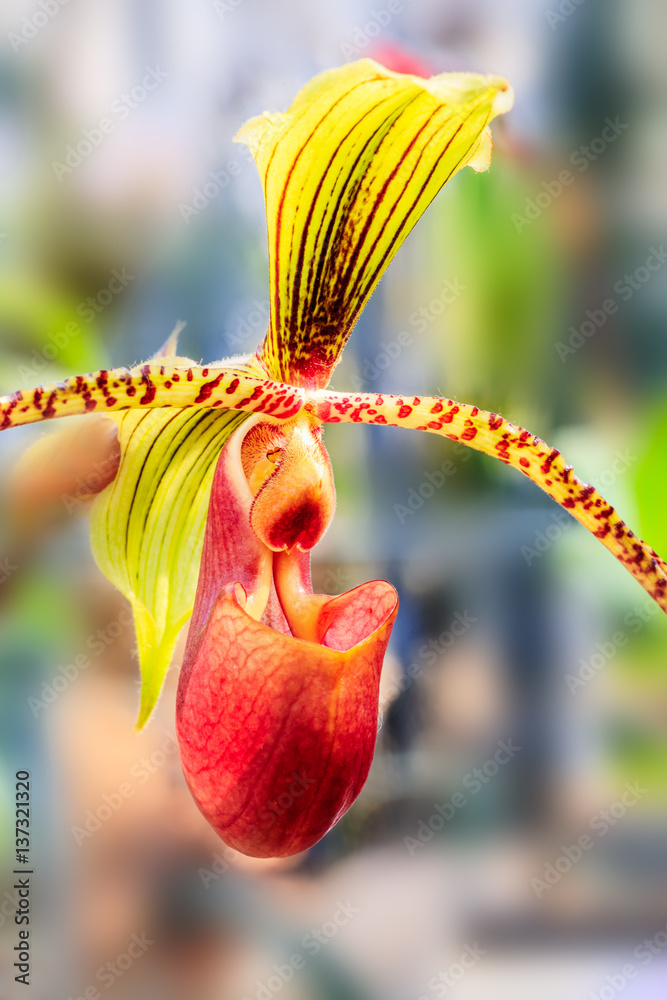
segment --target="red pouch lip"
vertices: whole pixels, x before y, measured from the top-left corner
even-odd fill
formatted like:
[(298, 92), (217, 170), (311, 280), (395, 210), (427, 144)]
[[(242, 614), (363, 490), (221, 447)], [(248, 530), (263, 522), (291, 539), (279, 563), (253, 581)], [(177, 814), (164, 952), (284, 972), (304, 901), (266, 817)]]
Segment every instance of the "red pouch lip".
[[(394, 588), (380, 580), (350, 591), (357, 599), (370, 587), (376, 612), (368, 635), (344, 651), (274, 631), (244, 613), (238, 586), (226, 587), (216, 601), (194, 662), (181, 672), (177, 704), (177, 729), (184, 775), (200, 810), (228, 845), (248, 855), (258, 857), (284, 857), (304, 851), (318, 841), (350, 807), (366, 781), (376, 742), (380, 673), (398, 603)], [(327, 628), (340, 621), (334, 613)], [(323, 609), (333, 603), (339, 598), (329, 598)]]

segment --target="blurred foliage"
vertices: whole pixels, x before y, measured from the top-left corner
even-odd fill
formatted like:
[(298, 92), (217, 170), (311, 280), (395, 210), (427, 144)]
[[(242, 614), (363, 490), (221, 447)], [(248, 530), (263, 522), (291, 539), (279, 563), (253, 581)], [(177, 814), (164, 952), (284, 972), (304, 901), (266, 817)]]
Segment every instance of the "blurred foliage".
[(465, 289), (451, 305), (430, 338), (440, 365), (445, 390), (487, 409), (495, 410), (530, 427), (536, 421), (549, 428), (561, 386), (555, 377), (552, 339), (562, 321), (565, 266), (549, 214), (518, 232), (510, 218), (522, 206), (522, 191), (540, 183), (534, 170), (526, 170), (499, 146), (490, 172), (476, 176), (465, 170), (454, 189), (446, 189), (425, 221), (428, 266), (423, 280), (436, 287), (438, 274), (457, 275)]
[(661, 399), (656, 406), (647, 408), (646, 438), (643, 444), (643, 456), (637, 467), (635, 479), (641, 524), (641, 531), (644, 538), (660, 553), (667, 552), (667, 406)]
[(0, 393), (6, 393), (18, 388), (27, 389), (51, 380), (56, 380), (77, 371), (97, 370), (105, 366), (106, 348), (95, 323), (87, 323), (83, 326), (75, 297), (62, 286), (47, 282), (39, 275), (20, 272), (16, 274), (5, 273), (0, 276), (0, 352)]

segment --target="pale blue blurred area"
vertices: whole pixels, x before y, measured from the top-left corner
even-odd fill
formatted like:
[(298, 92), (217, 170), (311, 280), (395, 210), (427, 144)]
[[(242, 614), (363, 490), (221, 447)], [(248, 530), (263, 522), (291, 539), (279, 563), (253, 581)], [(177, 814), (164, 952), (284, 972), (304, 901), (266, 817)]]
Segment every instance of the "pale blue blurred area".
[[(464, 1000), (578, 1000), (663, 998), (667, 977), (667, 629), (642, 590), (599, 544), (514, 471), (441, 439), (402, 430), (339, 425), (325, 429), (339, 493), (336, 519), (315, 554), (315, 587), (334, 594), (373, 577), (390, 579), (402, 604), (385, 667), (382, 726), (370, 781), (347, 817), (305, 857), (289, 862), (254, 862), (227, 851), (196, 811), (166, 740), (173, 728), (176, 668), (171, 670), (156, 718), (140, 737), (132, 733), (138, 694), (132, 630), (109, 634), (125, 605), (93, 566), (83, 517), (63, 517), (53, 530), (26, 540), (7, 577), (1, 560), (14, 558), (12, 533), (0, 525), (0, 997), (77, 998), (92, 990), (118, 1000), (268, 1000), (413, 1000), (451, 995)], [(515, 110), (494, 125), (494, 160), (489, 174), (460, 173), (437, 199), (400, 251), (359, 322), (333, 380), (333, 387), (444, 395), (499, 412), (554, 444), (664, 556), (667, 551), (667, 337), (667, 264), (644, 278), (645, 259), (667, 241), (667, 8), (659, 1), (338, 0), (262, 0), (5, 2), (0, 13), (0, 394), (81, 371), (145, 360), (182, 319), (181, 352), (199, 362), (252, 351), (265, 333), (268, 313), (266, 225), (260, 182), (246, 149), (231, 140), (243, 121), (265, 110), (282, 110), (313, 74), (352, 58), (413, 59), (428, 72), (467, 70), (505, 74), (516, 90)], [(13, 982), (13, 774), (24, 767), (33, 773), (34, 987)], [(132, 279), (79, 335), (54, 351), (53, 335), (123, 267)], [(618, 802), (628, 782), (646, 790), (569, 868), (567, 854), (600, 813)], [(60, 181), (52, 165), (110, 114), (116, 126)], [(0, 434), (0, 482), (42, 430), (31, 426)], [(111, 108), (151, 70), (167, 75), (123, 118)], [(532, 882), (559, 860), (565, 871), (539, 895)], [(123, 970), (132, 934), (153, 942)], [(522, 747), (502, 766), (492, 764), (500, 741)], [(88, 668), (65, 672), (81, 651), (90, 655)], [(334, 929), (314, 952), (312, 931)], [(599, 140), (609, 121), (619, 123), (613, 140)], [(348, 903), (354, 911), (346, 923), (331, 922)], [(610, 297), (619, 308), (593, 322)], [(443, 814), (458, 792), (466, 804)], [(110, 807), (124, 782), (132, 793)], [(478, 789), (471, 773), (488, 765)]]

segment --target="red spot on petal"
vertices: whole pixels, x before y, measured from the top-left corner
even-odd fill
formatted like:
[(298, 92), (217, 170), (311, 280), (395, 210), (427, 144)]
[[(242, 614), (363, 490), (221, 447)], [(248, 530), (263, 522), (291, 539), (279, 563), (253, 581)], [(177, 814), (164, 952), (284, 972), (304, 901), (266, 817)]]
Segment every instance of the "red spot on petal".
[(57, 397), (57, 392), (52, 392), (49, 397), (47, 404), (43, 412), (43, 418), (47, 419), (51, 418), (56, 415), (56, 410), (53, 404)]
[[(214, 388), (218, 387), (224, 376), (225, 372), (220, 372), (216, 379), (202, 385), (198, 394), (194, 401), (195, 405), (204, 402), (209, 399), (212, 394)], [(204, 369), (203, 374), (206, 375), (209, 369)]]
[(547, 457), (541, 467), (541, 471), (545, 474), (549, 473), (551, 466), (557, 457), (559, 457), (560, 453), (557, 449), (552, 449), (552, 450)]

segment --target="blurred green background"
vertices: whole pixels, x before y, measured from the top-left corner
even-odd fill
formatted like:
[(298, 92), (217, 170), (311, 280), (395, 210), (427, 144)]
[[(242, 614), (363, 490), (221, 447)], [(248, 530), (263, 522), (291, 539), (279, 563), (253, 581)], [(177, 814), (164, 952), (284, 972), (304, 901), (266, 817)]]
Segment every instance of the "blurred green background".
[[(185, 789), (171, 735), (180, 647), (156, 716), (143, 734), (133, 735), (139, 672), (123, 600), (99, 574), (89, 554), (85, 510), (56, 503), (47, 518), (27, 517), (19, 537), (7, 514), (0, 532), (0, 997), (29, 995), (14, 979), (14, 773), (31, 770), (35, 917), (32, 996), (47, 999), (101, 996), (135, 1000), (429, 998), (560, 1000), (664, 997), (667, 979), (667, 626), (642, 590), (596, 541), (515, 471), (451, 443), (402, 430), (339, 425), (325, 429), (339, 493), (336, 519), (314, 556), (315, 588), (333, 594), (378, 575), (396, 585), (402, 603), (384, 670), (382, 727), (369, 784), (343, 821), (307, 855), (282, 862), (252, 862), (225, 848), (205, 824)], [(489, 174), (462, 173), (441, 193), (402, 248), (363, 315), (334, 376), (333, 387), (445, 395), (500, 412), (553, 444), (659, 552), (667, 555), (667, 256), (667, 7), (658, 0), (508, 0), (376, 0), (254, 0), (5, 2), (0, 13), (0, 394), (83, 371), (146, 360), (182, 319), (180, 350), (205, 361), (253, 350), (267, 328), (268, 284), (264, 207), (259, 181), (247, 151), (230, 140), (244, 120), (264, 110), (283, 110), (312, 74), (365, 55), (407, 72), (467, 70), (505, 74), (517, 90), (515, 110), (494, 124), (494, 160)], [(0, 435), (0, 482), (4, 490), (20, 454), (47, 431), (29, 426)], [(502, 766), (495, 759), (499, 741), (521, 748)], [(584, 833), (594, 842), (574, 863), (572, 847)], [(70, 152), (87, 134), (97, 138), (86, 157)], [(150, 942), (136, 959), (128, 950), (134, 934)], [(121, 292), (106, 294), (114, 273), (125, 276)], [(293, 954), (304, 956), (304, 968), (289, 972)], [(627, 784), (642, 791), (620, 806)], [(555, 884), (538, 888), (551, 863)]]

